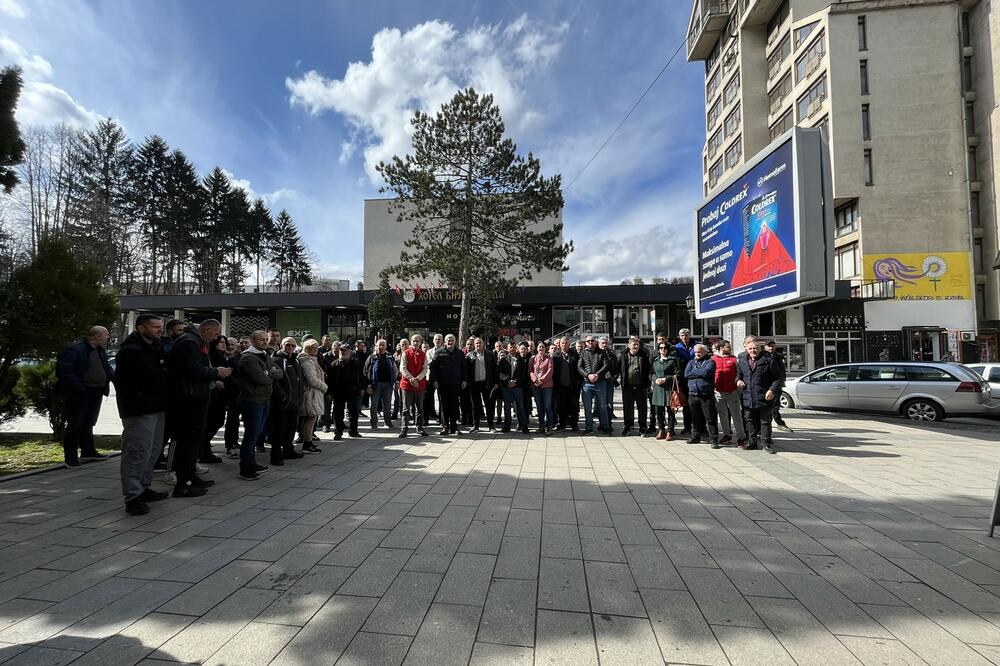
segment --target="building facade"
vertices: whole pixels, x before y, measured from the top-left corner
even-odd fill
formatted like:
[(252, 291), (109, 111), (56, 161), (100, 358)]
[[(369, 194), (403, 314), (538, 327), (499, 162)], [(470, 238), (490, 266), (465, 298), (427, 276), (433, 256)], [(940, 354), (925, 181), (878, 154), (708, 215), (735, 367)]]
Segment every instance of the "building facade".
[(1000, 35), (1000, 25), (989, 1), (919, 0), (694, 0), (686, 46), (689, 61), (704, 62), (707, 134), (703, 154), (704, 192), (707, 197), (727, 182), (727, 176), (792, 126), (823, 127), (830, 148), (835, 206), (835, 278), (853, 283), (856, 296), (871, 294), (871, 284), (892, 281), (895, 290), (862, 302), (860, 329), (823, 328), (823, 322), (834, 321), (842, 305), (823, 303), (766, 315), (787, 320), (812, 346), (810, 365), (878, 358), (887, 349), (899, 358), (928, 359), (996, 360), (1000, 311), (998, 233), (994, 192), (998, 183), (992, 156), (998, 145), (990, 129), (996, 115), (994, 42)]

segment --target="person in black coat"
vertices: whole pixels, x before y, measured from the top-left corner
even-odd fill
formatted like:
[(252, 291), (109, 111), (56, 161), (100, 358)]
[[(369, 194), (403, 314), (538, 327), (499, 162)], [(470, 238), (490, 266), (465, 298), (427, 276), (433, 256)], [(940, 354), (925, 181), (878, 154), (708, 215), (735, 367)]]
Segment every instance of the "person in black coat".
[[(222, 458), (213, 453), (211, 446), (212, 440), (225, 423), (230, 395), (234, 387), (235, 379), (232, 374), (224, 380), (216, 381), (211, 388), (205, 428), (199, 452), (198, 462), (205, 464), (217, 464), (222, 462)], [(226, 356), (227, 342), (226, 336), (221, 336), (209, 344), (209, 359), (212, 367), (230, 367)]]
[(340, 348), (339, 355), (328, 364), (327, 379), (328, 390), (332, 393), (333, 405), (333, 417), (335, 432), (334, 440), (341, 440), (345, 429), (344, 414), (347, 409), (349, 421), (348, 432), (351, 437), (361, 437), (358, 431), (359, 407), (359, 400), (367, 385), (361, 364), (354, 356), (352, 347), (344, 345)]
[(775, 453), (771, 429), (771, 405), (780, 398), (781, 391), (785, 378), (784, 368), (779, 359), (763, 351), (759, 342), (754, 339), (746, 342), (746, 355), (741, 355), (737, 361), (737, 386), (743, 390), (741, 399), (750, 437), (745, 449), (755, 449), (762, 438), (764, 450), (768, 453)]
[(688, 395), (688, 402), (693, 419), (691, 435), (687, 442), (698, 444), (701, 440), (700, 432), (707, 429), (712, 449), (719, 448), (717, 421), (718, 417), (714, 383), (715, 379), (716, 365), (705, 345), (697, 343), (694, 347), (694, 358), (684, 366), (684, 375), (687, 381)]
[(146, 313), (136, 319), (136, 330), (123, 341), (116, 358), (116, 372), (114, 380), (119, 415), (122, 421), (122, 449), (120, 471), (126, 512), (133, 515), (144, 515), (150, 510), (146, 502), (166, 499), (169, 494), (151, 490), (153, 469), (162, 450), (168, 384), (160, 336), (163, 328), (162, 318)]
[(441, 435), (456, 435), (461, 433), (458, 428), (459, 410), (459, 391), (466, 386), (466, 359), (462, 351), (456, 347), (456, 337), (450, 334), (445, 337), (445, 346), (436, 351), (430, 366), (430, 382), (438, 390), (441, 404)]
[(530, 384), (530, 372), (529, 365), (530, 357), (527, 344), (522, 342), (515, 353), (503, 353), (497, 365), (497, 378), (500, 384), (501, 393), (504, 405), (504, 420), (502, 432), (509, 432), (511, 427), (511, 407), (513, 406), (518, 423), (518, 429), (524, 433), (528, 433), (528, 416), (524, 408), (523, 393)]
[(635, 411), (638, 411), (638, 427), (640, 436), (645, 437), (647, 433), (647, 402), (646, 398), (650, 388), (651, 363), (645, 348), (641, 345), (638, 337), (633, 336), (630, 340), (628, 348), (620, 353), (616, 365), (618, 371), (621, 388), (624, 417), (622, 436), (628, 436), (635, 423)]
[(496, 375), (496, 355), (485, 347), (485, 341), (478, 337), (473, 340), (473, 348), (466, 356), (466, 374), (473, 415), (473, 427), (471, 432), (478, 432), (484, 418), (491, 433), (495, 431), (494, 415), (495, 411), (495, 399), (498, 382)]
[(64, 463), (67, 468), (79, 468), (82, 462), (106, 459), (106, 455), (98, 453), (94, 443), (93, 428), (98, 419), (103, 398), (108, 395), (114, 372), (109, 363), (106, 351), (109, 335), (107, 329), (101, 326), (92, 327), (86, 337), (63, 350), (58, 356), (56, 365), (57, 389), (65, 398), (68, 420), (63, 439), (64, 453)]
[(229, 377), (233, 371), (227, 367), (212, 367), (209, 357), (209, 345), (219, 336), (221, 325), (217, 320), (209, 319), (202, 322), (197, 328), (189, 327), (175, 341), (166, 360), (171, 384), (168, 417), (174, 424), (176, 440), (176, 452), (173, 456), (173, 465), (177, 483), (172, 497), (197, 497), (205, 494), (206, 488), (215, 482), (201, 480), (196, 474), (196, 461), (205, 428), (210, 392), (215, 382)]
[(574, 431), (578, 431), (579, 404), (580, 390), (582, 379), (577, 369), (579, 357), (571, 345), (568, 337), (563, 337), (558, 342), (558, 346), (552, 357), (554, 366), (553, 377), (554, 394), (557, 418), (556, 431), (562, 431), (568, 428)]
[(271, 445), (270, 454), (270, 465), (282, 466), (285, 459), (298, 459), (305, 456), (295, 450), (293, 442), (298, 423), (298, 414), (304, 398), (304, 384), (301, 370), (295, 353), (296, 343), (295, 338), (287, 337), (281, 341), (281, 349), (273, 354), (276, 365), (284, 372), (284, 377), (273, 385), (270, 410)]

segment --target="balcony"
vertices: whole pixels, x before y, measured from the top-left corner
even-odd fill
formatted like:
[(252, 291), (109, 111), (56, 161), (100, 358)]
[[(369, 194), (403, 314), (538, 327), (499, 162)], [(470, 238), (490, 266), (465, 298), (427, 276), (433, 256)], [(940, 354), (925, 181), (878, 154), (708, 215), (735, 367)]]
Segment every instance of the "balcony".
[(856, 299), (861, 299), (866, 301), (875, 300), (891, 300), (895, 299), (895, 280), (876, 280), (866, 279), (864, 280), (852, 281), (851, 288), (851, 298)]
[(766, 25), (768, 21), (781, 4), (782, 0), (752, 0), (744, 12), (744, 26), (755, 26)]
[(728, 0), (695, 0), (689, 25), (687, 40), (687, 59), (690, 61), (707, 59), (725, 27), (729, 17), (730, 4)]

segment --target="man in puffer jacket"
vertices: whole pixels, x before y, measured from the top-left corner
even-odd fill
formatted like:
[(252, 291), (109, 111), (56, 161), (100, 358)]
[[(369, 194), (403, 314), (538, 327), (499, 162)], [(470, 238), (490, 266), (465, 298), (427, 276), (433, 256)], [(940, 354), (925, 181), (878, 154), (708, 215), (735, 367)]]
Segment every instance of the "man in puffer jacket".
[(273, 355), (277, 367), (283, 371), (283, 378), (273, 385), (270, 416), (271, 426), (271, 448), (270, 459), (271, 465), (282, 466), (285, 459), (300, 459), (304, 455), (296, 451), (293, 442), (298, 422), (298, 414), (304, 398), (304, 385), (301, 368), (295, 355), (296, 342), (294, 338), (287, 337), (282, 340), (280, 350)]
[(704, 344), (695, 344), (694, 349), (695, 358), (687, 363), (684, 372), (688, 385), (688, 401), (693, 419), (693, 428), (688, 443), (701, 443), (700, 433), (707, 428), (712, 449), (719, 449), (717, 423), (717, 408), (715, 398), (715, 378), (716, 366)]
[(741, 449), (745, 444), (745, 432), (741, 401), (740, 391), (737, 385), (737, 360), (732, 351), (732, 344), (725, 340), (718, 343), (718, 352), (712, 356), (716, 365), (715, 384), (715, 392), (722, 433), (721, 445), (732, 441), (733, 425), (737, 435), (737, 444)]
[(764, 452), (775, 453), (772, 440), (770, 411), (772, 403), (779, 398), (785, 375), (783, 365), (771, 355), (763, 351), (760, 344), (755, 338), (746, 343), (747, 356), (739, 358), (737, 370), (737, 385), (743, 389), (742, 401), (750, 428), (750, 440), (745, 449), (756, 449), (759, 440), (763, 439)]

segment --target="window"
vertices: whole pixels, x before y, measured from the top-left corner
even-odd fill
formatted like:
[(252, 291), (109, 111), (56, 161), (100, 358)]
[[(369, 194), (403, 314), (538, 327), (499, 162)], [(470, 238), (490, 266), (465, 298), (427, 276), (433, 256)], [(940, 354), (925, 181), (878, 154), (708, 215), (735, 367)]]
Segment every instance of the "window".
[(720, 39), (716, 41), (716, 42), (711, 52), (705, 61), (705, 67), (706, 75), (710, 72), (718, 60), (721, 52), (722, 45), (724, 40)]
[(697, 319), (691, 318), (691, 324), (689, 327), (692, 331), (693, 336), (701, 338), (720, 338), (722, 335), (722, 329), (721, 318)]
[(785, 0), (779, 7), (768, 21), (767, 28), (767, 40), (769, 44), (775, 39), (780, 32), (781, 27), (789, 15), (789, 1)]
[(847, 381), (849, 376), (849, 366), (839, 366), (832, 368), (824, 369), (809, 376), (809, 382), (824, 382)]
[(968, 169), (970, 181), (979, 181), (978, 171), (977, 148), (971, 145), (968, 149)]
[(873, 176), (872, 153), (872, 149), (864, 149), (864, 162), (863, 166), (864, 174), (864, 183), (869, 186), (873, 184), (874, 181)]
[(784, 309), (775, 311), (756, 314), (751, 314), (750, 329), (750, 334), (763, 337), (770, 337), (787, 335), (787, 313)]
[(829, 115), (825, 115), (820, 119), (813, 125), (814, 127), (822, 130), (822, 136), (824, 141), (829, 142)]
[(723, 143), (723, 133), (721, 129), (712, 134), (707, 143), (707, 155), (709, 159), (713, 157), (721, 147)]
[(708, 80), (706, 86), (706, 100), (711, 100), (714, 96), (719, 87), (721, 75), (719, 70), (716, 70)]
[(974, 271), (976, 274), (980, 274), (984, 273), (983, 267), (984, 263), (983, 238), (973, 238), (973, 251)]
[(807, 118), (818, 112), (827, 96), (827, 85), (826, 76), (824, 75), (798, 100), (797, 105), (799, 121)]
[(724, 123), (724, 131), (726, 138), (727, 138), (738, 132), (740, 126), (741, 116), (741, 106), (737, 105), (734, 110), (726, 119)]
[(790, 129), (793, 125), (792, 118), (792, 111), (788, 110), (777, 122), (770, 127), (770, 140), (774, 140), (778, 136)]
[(710, 167), (708, 174), (709, 184), (709, 189), (715, 186), (721, 177), (724, 169), (721, 157), (715, 164)]
[(976, 132), (975, 107), (974, 102), (968, 101), (965, 105), (966, 124), (967, 136), (974, 136)]
[(979, 284), (981, 285), (976, 285), (975, 291), (976, 297), (976, 301), (977, 319), (986, 319), (986, 296), (985, 285)]
[(971, 47), (971, 38), (970, 19), (969, 12), (962, 12), (960, 19), (961, 25), (961, 38), (963, 47)]
[(836, 249), (834, 259), (835, 279), (846, 279), (856, 277), (860, 272), (860, 255), (858, 243), (854, 242)]
[(860, 95), (869, 95), (868, 60), (860, 60)]
[(825, 53), (825, 47), (824, 34), (823, 31), (796, 62), (796, 81), (800, 82), (815, 71), (822, 62), (822, 58)]
[(710, 108), (707, 115), (707, 128), (710, 132), (715, 125), (721, 114), (721, 101), (717, 100)]
[(794, 35), (794, 43), (795, 49), (798, 49), (819, 25), (819, 21), (817, 21), (801, 27), (795, 30)]
[(957, 379), (947, 372), (938, 368), (927, 366), (906, 366), (901, 368), (905, 370), (906, 378), (911, 381), (932, 382), (955, 382)]
[(867, 29), (866, 16), (858, 16), (858, 29), (859, 51), (867, 51)]
[(962, 88), (964, 92), (969, 92), (975, 89), (973, 75), (972, 56), (964, 56), (962, 62)]
[(740, 89), (740, 76), (738, 71), (726, 85), (723, 92), (723, 103), (727, 105), (735, 99)]
[(863, 366), (856, 366), (856, 373), (854, 381), (864, 382), (869, 381), (893, 381), (905, 379), (905, 370), (903, 366), (884, 365), (865, 365)]
[(768, 94), (769, 108), (769, 113), (775, 113), (779, 108), (792, 89), (791, 73), (787, 73), (781, 80)]
[(790, 36), (786, 35), (767, 59), (768, 71), (768, 80), (774, 78), (778, 73), (782, 64), (791, 52), (791, 41)]
[(858, 203), (855, 199), (855, 201), (840, 207), (835, 210), (835, 225), (837, 237), (843, 236), (856, 230), (859, 218), (858, 209)]
[(870, 104), (862, 104), (862, 132), (863, 140), (871, 140), (870, 108)]
[[(833, 365), (839, 363), (864, 361), (864, 348), (861, 331), (814, 331), (814, 359), (817, 366)], [(847, 367), (843, 368), (844, 375), (842, 381), (846, 379)]]
[(741, 136), (734, 141), (734, 143), (725, 151), (725, 160), (726, 168), (730, 169), (736, 166), (740, 161), (742, 157), (742, 153)]
[(980, 214), (980, 192), (970, 192), (970, 219), (972, 227), (981, 227), (982, 225)]

